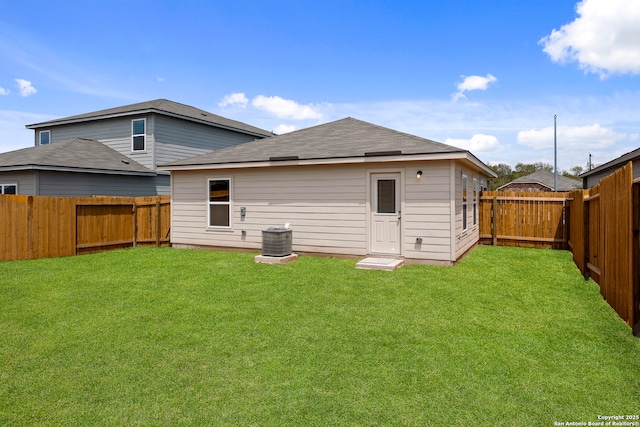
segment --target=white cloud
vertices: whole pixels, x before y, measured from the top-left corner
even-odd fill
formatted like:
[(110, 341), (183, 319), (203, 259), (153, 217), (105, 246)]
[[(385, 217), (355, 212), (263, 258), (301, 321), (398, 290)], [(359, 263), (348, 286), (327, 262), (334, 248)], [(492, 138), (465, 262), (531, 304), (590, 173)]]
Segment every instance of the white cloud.
[[(237, 109), (231, 113), (221, 109), (220, 114), (273, 131), (282, 123), (295, 124), (296, 130), (347, 117), (352, 117), (422, 137), (456, 146), (464, 146), (485, 162), (508, 163), (513, 167), (518, 163), (553, 162), (553, 128), (554, 114), (558, 116), (559, 131), (565, 126), (579, 129), (585, 124), (599, 123), (600, 137), (615, 141), (612, 146), (599, 149), (586, 148), (580, 143), (567, 147), (568, 137), (559, 132), (558, 145), (558, 164), (561, 170), (566, 170), (578, 164), (585, 165), (590, 151), (594, 156), (594, 162), (605, 162), (636, 148), (640, 142), (638, 115), (640, 108), (640, 90), (636, 89), (607, 95), (594, 95), (586, 97), (570, 97), (546, 98), (539, 100), (486, 100), (481, 103), (463, 102), (452, 102), (448, 99), (419, 99), (387, 100), (345, 103), (329, 103), (318, 101), (312, 104), (314, 109), (322, 113), (323, 119), (298, 120), (280, 119), (267, 112), (254, 107), (249, 103), (245, 109)], [(522, 131), (521, 140), (525, 142), (527, 129), (541, 131), (546, 128), (545, 141), (536, 148), (517, 142), (518, 133)], [(492, 145), (492, 136), (498, 140), (497, 145)]]
[(266, 111), (281, 119), (286, 118), (297, 120), (318, 119), (323, 119), (323, 114), (315, 109), (312, 105), (302, 105), (292, 100), (284, 99), (278, 96), (267, 97), (262, 95), (259, 95), (252, 100), (252, 105), (256, 108)]
[(0, 87), (0, 95), (9, 95), (11, 92), (9, 90), (2, 87)]
[(21, 96), (26, 97), (34, 94), (38, 91), (31, 85), (33, 84), (29, 81), (21, 79), (15, 79), (16, 82)]
[(498, 138), (492, 135), (480, 134), (475, 134), (469, 139), (460, 139), (448, 138), (445, 140), (445, 144), (465, 149), (475, 154), (482, 153), (493, 153), (502, 151), (502, 147), (498, 140)]
[(276, 134), (279, 135), (295, 131), (296, 130), (296, 126), (294, 125), (280, 124), (272, 131)]
[(166, 81), (166, 78), (161, 76), (157, 76), (156, 79), (157, 82), (162, 83)]
[(588, 72), (597, 73), (603, 78), (612, 73), (629, 74), (640, 74), (640, 0), (585, 0), (576, 4), (576, 11), (579, 16), (572, 22), (563, 26), (558, 30), (552, 30), (551, 34), (540, 40), (539, 44), (544, 46), (543, 51), (547, 53), (554, 62), (563, 63), (573, 61), (578, 62), (580, 67)]
[(486, 90), (490, 84), (496, 82), (498, 78), (488, 73), (485, 77), (481, 76), (461, 76), (464, 80), (457, 85), (458, 92), (454, 93), (451, 97), (455, 100), (465, 98), (464, 92), (468, 91), (477, 90)]
[(249, 101), (246, 97), (244, 93), (233, 93), (231, 94), (225, 95), (223, 99), (218, 104), (218, 106), (223, 107), (231, 106), (245, 108)]
[(32, 146), (34, 143), (34, 131), (25, 128), (25, 124), (37, 123), (57, 118), (54, 116), (20, 111), (6, 110), (0, 109), (0, 135), (3, 135), (0, 139), (0, 152), (11, 151)]
[[(602, 127), (598, 124), (586, 126), (561, 126), (557, 128), (557, 144), (565, 149), (577, 149), (581, 150), (600, 149), (610, 147), (619, 142), (629, 140), (635, 140), (638, 135), (616, 132), (612, 129), (606, 127)], [(517, 143), (537, 150), (553, 147), (554, 139), (554, 127), (547, 127), (540, 129), (532, 129), (518, 132), (517, 137)]]

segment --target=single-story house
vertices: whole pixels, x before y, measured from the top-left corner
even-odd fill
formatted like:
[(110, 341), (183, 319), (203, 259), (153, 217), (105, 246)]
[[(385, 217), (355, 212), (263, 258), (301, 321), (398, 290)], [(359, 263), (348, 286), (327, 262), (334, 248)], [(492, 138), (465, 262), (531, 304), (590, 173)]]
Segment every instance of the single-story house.
[(579, 178), (582, 178), (583, 188), (587, 189), (593, 187), (599, 183), (601, 179), (612, 174), (620, 168), (626, 165), (630, 160), (632, 163), (632, 175), (634, 179), (640, 178), (640, 147), (617, 158), (594, 168), (581, 174)]
[[(528, 175), (520, 177), (498, 188), (497, 191), (551, 192), (555, 191), (555, 179), (553, 171), (541, 170)], [(557, 179), (557, 191), (561, 192), (565, 192), (581, 188), (582, 184), (581, 181), (558, 174)]]
[(293, 251), (299, 252), (357, 256), (382, 255), (446, 265), (454, 263), (479, 241), (478, 206), (480, 191), (495, 173), (469, 151), (351, 118), (340, 120), (281, 135), (255, 141), (163, 165), (159, 168), (171, 171), (172, 246), (182, 248), (210, 247), (260, 250), (263, 230), (273, 226), (289, 226), (292, 231)]

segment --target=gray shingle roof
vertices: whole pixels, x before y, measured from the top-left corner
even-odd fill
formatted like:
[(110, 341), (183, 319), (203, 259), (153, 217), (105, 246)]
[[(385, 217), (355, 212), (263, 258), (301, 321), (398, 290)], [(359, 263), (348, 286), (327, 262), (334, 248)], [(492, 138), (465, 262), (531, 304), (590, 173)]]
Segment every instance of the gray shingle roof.
[(261, 139), (198, 156), (170, 163), (162, 166), (169, 169), (173, 166), (185, 166), (215, 164), (239, 163), (281, 160), (311, 160), (362, 157), (374, 155), (393, 155), (451, 153), (467, 153), (465, 150), (423, 138), (351, 118), (346, 118), (332, 122), (269, 138)]
[(156, 175), (155, 172), (145, 167), (126, 156), (112, 149), (98, 141), (80, 138), (73, 138), (45, 145), (27, 148), (0, 154), (0, 171), (36, 169), (71, 170), (80, 170), (99, 173), (108, 173), (138, 175)]
[[(547, 187), (553, 192), (554, 186), (554, 173), (550, 171), (541, 170), (525, 176), (520, 177), (499, 188), (502, 188), (512, 183), (521, 183), (530, 184), (528, 183), (540, 184)], [(558, 175), (558, 191), (562, 192), (577, 189), (582, 187), (582, 182), (578, 180), (566, 177), (562, 175)]]
[(263, 129), (238, 121), (230, 119), (202, 110), (183, 104), (164, 99), (158, 99), (156, 100), (133, 104), (57, 119), (25, 126), (30, 129), (35, 129), (57, 125), (98, 119), (102, 118), (123, 116), (151, 112), (162, 114), (166, 114), (219, 127), (228, 128), (262, 136), (270, 136), (274, 134)]

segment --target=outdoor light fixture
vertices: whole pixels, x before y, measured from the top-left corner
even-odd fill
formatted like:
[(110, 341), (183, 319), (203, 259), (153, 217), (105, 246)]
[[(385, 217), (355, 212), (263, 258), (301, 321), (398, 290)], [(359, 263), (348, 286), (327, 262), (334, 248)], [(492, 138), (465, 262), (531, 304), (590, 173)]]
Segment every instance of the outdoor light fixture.
[(422, 176), (423, 172), (420, 170), (418, 170), (416, 175), (417, 179), (420, 179)]

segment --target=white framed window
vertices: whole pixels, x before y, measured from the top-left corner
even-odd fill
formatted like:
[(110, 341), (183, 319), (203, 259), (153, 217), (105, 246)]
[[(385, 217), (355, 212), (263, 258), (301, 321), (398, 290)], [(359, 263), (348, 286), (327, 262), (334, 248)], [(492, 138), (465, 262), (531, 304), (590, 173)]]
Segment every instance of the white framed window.
[(468, 220), (467, 216), (468, 208), (468, 179), (467, 175), (463, 173), (462, 176), (462, 217), (463, 231), (467, 230), (468, 226)]
[(17, 194), (17, 184), (0, 184), (0, 194)]
[(38, 141), (39, 145), (46, 145), (50, 143), (50, 130), (46, 130), (42, 131), (39, 131), (39, 137)]
[(208, 218), (208, 228), (231, 228), (231, 207), (232, 201), (231, 178), (210, 178), (208, 181), (208, 208), (207, 212)]
[(146, 151), (146, 119), (142, 119), (136, 119), (132, 120), (132, 151)]
[(477, 178), (473, 178), (473, 189), (472, 187), (473, 195), (473, 225), (475, 226), (477, 225), (477, 221), (478, 193), (478, 182)]

